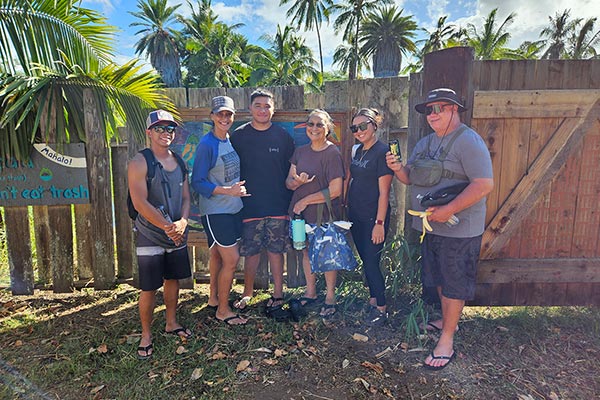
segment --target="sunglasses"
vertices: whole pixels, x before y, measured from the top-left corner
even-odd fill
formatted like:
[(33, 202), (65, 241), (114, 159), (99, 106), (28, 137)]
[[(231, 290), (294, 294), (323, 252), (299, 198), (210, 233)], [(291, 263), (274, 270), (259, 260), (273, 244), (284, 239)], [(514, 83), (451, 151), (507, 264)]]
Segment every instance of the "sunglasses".
[(433, 104), (435, 105), (427, 106), (426, 107), (426, 115), (437, 114), (439, 114), (445, 110), (443, 109), (447, 106), (451, 106), (454, 104)]
[(170, 134), (174, 133), (176, 129), (176, 127), (174, 126), (168, 125), (170, 126), (164, 126), (158, 125), (158, 126), (151, 127), (153, 131), (159, 134), (164, 134), (162, 133), (166, 132)]
[(367, 129), (368, 125), (372, 123), (373, 122), (369, 120), (361, 123), (357, 125), (352, 125), (349, 127), (352, 133), (357, 133), (360, 129), (360, 131), (364, 131)]
[(322, 123), (318, 123), (308, 122), (307, 121), (306, 126), (311, 128), (315, 126), (318, 128), (324, 128), (325, 126), (326, 125)]

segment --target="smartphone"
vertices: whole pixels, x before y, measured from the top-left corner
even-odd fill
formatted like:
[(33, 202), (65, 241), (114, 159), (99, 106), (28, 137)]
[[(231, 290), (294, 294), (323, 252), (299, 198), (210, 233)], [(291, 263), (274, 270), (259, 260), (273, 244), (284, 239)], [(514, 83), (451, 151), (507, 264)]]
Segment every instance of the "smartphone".
[(389, 148), (391, 153), (396, 156), (398, 161), (401, 161), (402, 159), (399, 145), (399, 141), (395, 139), (389, 141)]

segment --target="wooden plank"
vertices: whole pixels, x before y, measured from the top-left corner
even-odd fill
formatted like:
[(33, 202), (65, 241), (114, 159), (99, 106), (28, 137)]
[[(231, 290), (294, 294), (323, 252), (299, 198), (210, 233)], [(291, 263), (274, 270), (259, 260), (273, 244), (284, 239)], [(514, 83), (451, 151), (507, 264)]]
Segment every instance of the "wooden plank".
[[(546, 256), (546, 240), (550, 221), (548, 211), (550, 203), (550, 185), (540, 196), (526, 220), (521, 226), (519, 237), (521, 241), (520, 254), (519, 256), (523, 258), (534, 258)], [(531, 168), (533, 163), (537, 158), (551, 136), (556, 130), (560, 124), (560, 119), (557, 118), (553, 119), (531, 119), (531, 131), (529, 139), (528, 168)]]
[(168, 97), (172, 100), (176, 107), (187, 107), (188, 105), (187, 94), (187, 90), (184, 86), (179, 88), (165, 88), (166, 93)]
[[(202, 107), (205, 108), (210, 108), (212, 98), (218, 96), (227, 94), (225, 88), (188, 88), (188, 103), (187, 107), (192, 108)], [(235, 104), (235, 98), (234, 101)]]
[(447, 87), (455, 90), (460, 98), (462, 98), (468, 109), (460, 118), (465, 124), (470, 125), (472, 116), (473, 92), (472, 74), (474, 58), (474, 50), (470, 47), (454, 47), (426, 54), (424, 58), (423, 77), (423, 88), (425, 92), (440, 87)]
[(477, 283), (539, 283), (561, 283), (596, 282), (600, 283), (600, 258), (551, 258), (543, 259), (505, 259), (481, 260), (478, 266)]
[[(527, 160), (527, 156), (529, 152), (529, 138), (531, 127), (530, 120), (510, 119), (504, 121), (502, 152), (502, 172), (499, 178), (495, 181), (498, 186), (498, 199), (499, 205), (503, 204), (526, 173), (528, 167)], [(513, 232), (508, 246), (504, 246), (501, 250), (497, 252), (497, 257), (501, 258), (510, 257), (518, 257), (520, 249), (520, 240), (516, 234), (518, 229)]]
[(36, 248), (36, 253), (38, 276), (38, 282), (45, 285), (51, 283), (52, 277), (52, 264), (50, 261), (50, 235), (48, 219), (48, 210), (47, 206), (33, 206), (33, 219)]
[[(517, 292), (514, 302), (505, 297), (500, 297), (495, 294), (490, 292), (490, 284), (482, 284), (478, 283), (476, 286), (476, 296), (474, 300), (467, 302), (467, 306), (511, 306), (515, 305), (526, 306), (600, 306), (600, 284), (596, 283), (592, 283), (588, 284), (584, 283), (544, 283), (536, 284), (534, 291), (528, 291), (529, 285), (513, 284), (516, 288)], [(578, 296), (571, 298), (565, 295), (567, 286), (572, 286), (576, 287), (584, 293), (592, 293), (589, 297)], [(508, 287), (510, 284), (498, 284), (497, 287)]]
[(114, 244), (113, 232), (112, 203), (110, 164), (110, 157), (101, 122), (101, 118), (95, 105), (95, 100), (91, 91), (86, 89), (84, 93), (84, 99), (83, 110), (85, 114), (85, 127), (87, 140), (86, 149), (86, 156), (90, 197), (92, 209), (90, 216), (90, 222), (92, 227), (91, 236), (92, 255), (94, 268), (94, 288), (99, 290), (110, 289), (115, 286)]
[(482, 253), (482, 258), (489, 258), (499, 250), (526, 216), (538, 197), (562, 166), (585, 134), (595, 121), (600, 111), (600, 100), (594, 104), (585, 119), (566, 119), (553, 136), (546, 147), (533, 164), (528, 174), (524, 176), (521, 182), (510, 195), (487, 228), (483, 236)]
[(53, 270), (53, 291), (56, 293), (71, 293), (74, 287), (73, 248), (73, 227), (71, 209), (71, 205), (55, 205), (53, 206), (48, 206), (48, 219), (50, 230), (50, 258)]
[(349, 81), (344, 80), (342, 81), (328, 81), (324, 83), (324, 93), (325, 97), (324, 106), (327, 109), (336, 109), (349, 110), (352, 106), (349, 102)]
[(128, 150), (127, 144), (113, 144), (111, 146), (111, 155), (112, 177), (114, 192), (113, 200), (114, 204), (116, 249), (117, 253), (117, 278), (123, 279), (132, 277), (132, 272), (133, 260), (135, 254), (132, 250), (132, 234), (133, 224), (131, 219), (128, 214), (127, 199), (128, 189), (127, 172)]
[[(226, 88), (227, 96), (231, 97), (234, 101), (235, 106), (236, 110), (248, 110), (250, 105), (249, 101), (250, 97), (247, 91), (247, 88)], [(206, 105), (201, 105), (202, 107), (206, 107)], [(210, 103), (206, 104), (210, 106)]]
[(280, 108), (284, 109), (293, 110), (297, 110), (304, 109), (304, 90), (303, 86), (287, 86), (282, 88), (282, 102)]
[(80, 280), (90, 280), (93, 276), (93, 260), (91, 240), (90, 241), (92, 225), (91, 225), (89, 217), (91, 212), (91, 204), (74, 204), (75, 228), (75, 235), (76, 256), (77, 278)]
[(28, 209), (25, 205), (21, 207), (4, 207), (4, 224), (10, 273), (11, 291), (13, 295), (32, 295), (34, 292), (34, 276), (28, 213)]
[(492, 162), (493, 174), (495, 185), (494, 190), (487, 196), (486, 205), (486, 225), (490, 221), (497, 211), (499, 206), (499, 184), (502, 174), (502, 152), (504, 135), (502, 134), (504, 130), (504, 119), (486, 119), (480, 120), (474, 119), (472, 127), (484, 140), (488, 148)]
[(587, 115), (590, 107), (600, 96), (600, 90), (538, 90), (504, 91), (493, 90), (495, 91), (475, 91), (473, 118), (536, 118), (579, 117)]

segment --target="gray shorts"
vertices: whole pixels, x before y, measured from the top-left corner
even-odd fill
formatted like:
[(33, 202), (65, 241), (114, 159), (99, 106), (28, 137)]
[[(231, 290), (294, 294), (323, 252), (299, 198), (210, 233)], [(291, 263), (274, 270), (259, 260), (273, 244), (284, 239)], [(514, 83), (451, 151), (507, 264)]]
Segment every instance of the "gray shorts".
[(259, 220), (254, 220), (243, 223), (242, 238), (240, 248), (240, 256), (252, 256), (260, 253), (261, 248), (266, 248), (268, 252), (279, 254), (285, 253), (290, 249), (289, 226), (289, 220), (283, 219), (266, 217)]
[(475, 298), (476, 273), (482, 239), (482, 235), (471, 238), (457, 238), (445, 237), (431, 234), (427, 234), (422, 245), (422, 264), (423, 282), (425, 286), (434, 287), (441, 287), (443, 296), (451, 299), (470, 300)]

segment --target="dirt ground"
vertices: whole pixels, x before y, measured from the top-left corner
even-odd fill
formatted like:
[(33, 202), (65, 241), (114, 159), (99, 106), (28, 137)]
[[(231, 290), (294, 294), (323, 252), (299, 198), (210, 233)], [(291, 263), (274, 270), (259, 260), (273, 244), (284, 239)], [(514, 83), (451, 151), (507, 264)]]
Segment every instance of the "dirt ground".
[[(203, 308), (206, 302), (205, 288), (183, 292), (179, 314), (188, 316), (187, 322), (198, 335), (185, 345), (187, 354), (160, 355), (170, 343), (162, 337), (154, 341), (157, 353), (152, 364), (141, 364), (134, 357), (135, 345), (121, 341), (137, 329), (136, 291), (129, 287), (112, 292), (93, 292), (58, 295), (45, 291), (32, 296), (14, 297), (4, 291), (0, 292), (0, 377), (0, 399), (100, 399), (159, 398), (192, 399), (406, 399), (600, 399), (600, 311), (595, 308), (556, 308), (525, 307), (467, 308), (455, 341), (456, 359), (443, 371), (429, 372), (421, 364), (436, 341), (436, 334), (423, 335), (422, 341), (406, 340), (404, 324), (409, 306), (400, 302), (389, 306), (394, 311), (387, 326), (375, 329), (366, 327), (361, 321), (363, 304), (359, 301), (342, 303), (336, 317), (326, 322), (314, 314), (296, 323), (277, 323), (265, 318), (258, 303), (249, 310), (251, 326), (231, 329), (219, 323)], [(203, 365), (204, 377), (190, 384), (190, 377), (198, 370), (197, 365)], [(99, 343), (107, 343), (108, 351), (101, 355)], [(225, 360), (214, 361), (223, 351)], [(136, 388), (126, 391), (127, 384)]]

